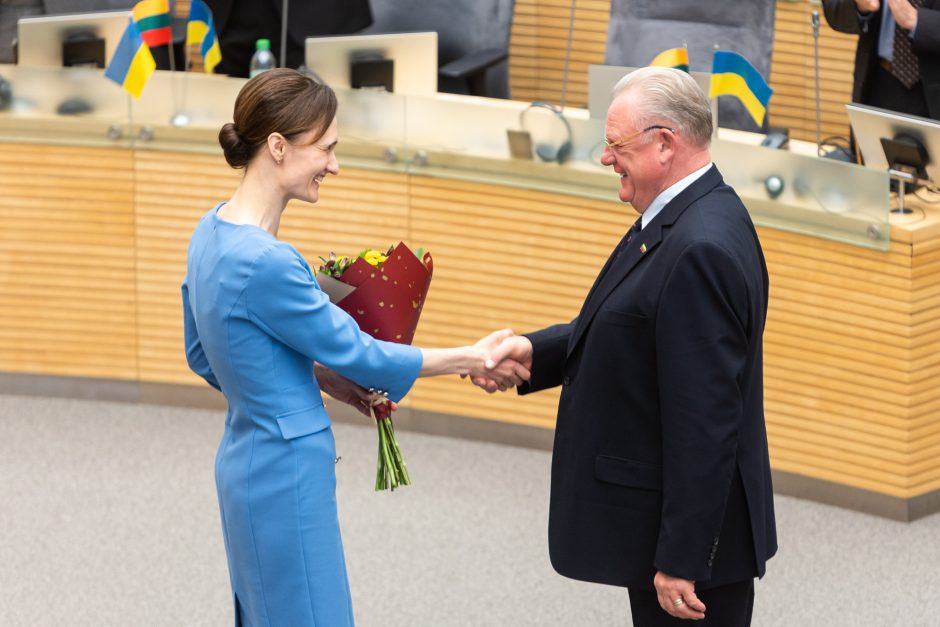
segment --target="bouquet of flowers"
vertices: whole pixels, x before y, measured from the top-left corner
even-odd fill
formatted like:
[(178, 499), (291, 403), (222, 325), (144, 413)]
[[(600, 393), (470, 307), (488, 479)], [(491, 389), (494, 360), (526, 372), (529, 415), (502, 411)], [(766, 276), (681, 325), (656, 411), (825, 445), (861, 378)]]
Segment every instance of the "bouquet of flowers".
[[(433, 261), (431, 255), (419, 249), (414, 253), (402, 242), (384, 251), (366, 249), (354, 258), (338, 257), (331, 252), (329, 259), (319, 258), (324, 262), (317, 273), (317, 282), (334, 303), (352, 316), (362, 331), (379, 340), (410, 344), (413, 339), (433, 273)], [(395, 436), (390, 407), (385, 394), (379, 391), (370, 390), (373, 394), (372, 412), (378, 428), (379, 438), (376, 490), (394, 489), (400, 485), (410, 485), (410, 479)]]

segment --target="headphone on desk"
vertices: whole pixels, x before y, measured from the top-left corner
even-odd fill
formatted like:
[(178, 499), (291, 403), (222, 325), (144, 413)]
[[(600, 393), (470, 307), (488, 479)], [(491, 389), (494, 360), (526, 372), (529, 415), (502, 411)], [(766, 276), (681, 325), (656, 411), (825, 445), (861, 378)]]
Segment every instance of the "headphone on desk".
[(531, 135), (525, 125), (525, 119), (528, 113), (534, 109), (544, 109), (550, 111), (556, 119), (560, 121), (564, 128), (565, 134), (565, 140), (558, 146), (548, 143), (542, 142), (535, 144), (535, 153), (541, 161), (563, 163), (570, 157), (572, 150), (572, 128), (560, 109), (547, 102), (541, 101), (535, 101), (520, 112), (519, 123), (520, 128)]

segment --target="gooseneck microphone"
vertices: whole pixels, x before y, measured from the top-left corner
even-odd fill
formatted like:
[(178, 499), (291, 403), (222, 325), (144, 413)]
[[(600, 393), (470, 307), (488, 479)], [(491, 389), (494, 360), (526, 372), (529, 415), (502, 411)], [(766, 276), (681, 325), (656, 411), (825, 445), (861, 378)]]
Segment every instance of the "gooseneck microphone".
[(282, 18), (281, 33), (280, 56), (280, 63), (279, 67), (283, 68), (287, 66), (286, 54), (287, 44), (287, 34), (288, 14), (289, 0), (283, 0), (282, 5)]
[(822, 147), (821, 143), (820, 84), (819, 44), (819, 33), (820, 23), (818, 10), (813, 10), (811, 14), (811, 20), (813, 32), (814, 46), (814, 65), (815, 87), (815, 128), (816, 134), (817, 156), (821, 154)]

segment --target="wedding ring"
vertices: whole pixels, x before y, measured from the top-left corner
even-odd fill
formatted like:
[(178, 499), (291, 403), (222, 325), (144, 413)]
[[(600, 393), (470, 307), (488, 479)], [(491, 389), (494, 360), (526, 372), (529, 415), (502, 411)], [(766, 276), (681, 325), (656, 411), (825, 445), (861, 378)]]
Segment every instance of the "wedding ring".
[(674, 600), (673, 601), (673, 605), (678, 608), (684, 605), (684, 600), (680, 597)]

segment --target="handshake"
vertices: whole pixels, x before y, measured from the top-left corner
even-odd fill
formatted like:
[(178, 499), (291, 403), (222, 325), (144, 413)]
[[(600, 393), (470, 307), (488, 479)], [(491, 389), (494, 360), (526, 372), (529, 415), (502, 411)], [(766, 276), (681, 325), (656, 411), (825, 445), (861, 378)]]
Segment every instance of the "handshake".
[[(490, 334), (473, 345), (454, 348), (422, 348), (422, 365), (419, 376), (423, 377), (458, 374), (463, 378), (469, 377), (473, 383), (489, 393), (504, 391), (521, 384), (530, 378), (533, 348), (531, 342), (524, 336), (515, 335), (511, 329), (504, 329)], [(372, 392), (321, 365), (316, 363), (315, 375), (322, 390), (337, 400), (349, 404), (365, 415), (370, 416), (370, 407), (375, 400)], [(392, 402), (390, 406), (391, 411), (397, 410), (397, 404)]]
[(489, 393), (504, 391), (521, 384), (529, 379), (532, 365), (532, 344), (526, 336), (515, 335), (511, 329), (502, 329), (484, 337), (471, 347), (466, 347), (476, 355), (475, 364), (465, 372), (460, 372), (461, 379), (469, 377), (474, 384)]

